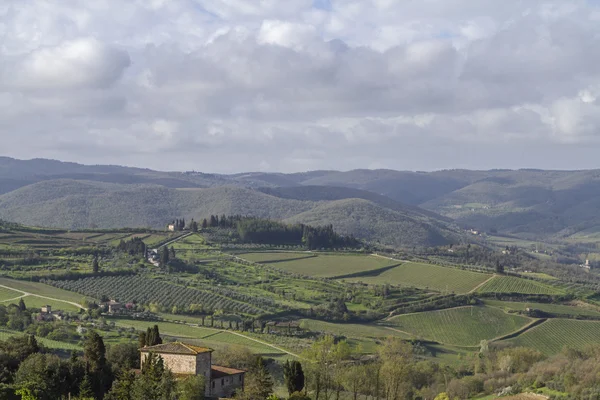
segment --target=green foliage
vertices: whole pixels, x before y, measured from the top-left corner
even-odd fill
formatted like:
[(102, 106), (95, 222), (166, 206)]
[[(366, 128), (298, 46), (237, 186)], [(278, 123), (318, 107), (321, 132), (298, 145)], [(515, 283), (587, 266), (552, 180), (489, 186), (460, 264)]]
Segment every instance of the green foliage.
[(177, 396), (178, 400), (204, 400), (205, 384), (204, 376), (198, 375), (184, 378), (177, 382)]
[(283, 367), (283, 371), (285, 384), (288, 391), (290, 395), (295, 392), (300, 392), (304, 389), (305, 379), (304, 374), (301, 363), (298, 361), (291, 361), (287, 360)]
[(477, 346), (484, 339), (493, 339), (515, 331), (527, 324), (531, 320), (521, 316), (508, 314), (495, 308), (483, 307), (462, 307), (460, 308), (450, 309), (397, 316), (390, 319), (389, 323), (395, 328), (412, 334), (416, 337), (430, 339), (445, 344), (464, 346)]

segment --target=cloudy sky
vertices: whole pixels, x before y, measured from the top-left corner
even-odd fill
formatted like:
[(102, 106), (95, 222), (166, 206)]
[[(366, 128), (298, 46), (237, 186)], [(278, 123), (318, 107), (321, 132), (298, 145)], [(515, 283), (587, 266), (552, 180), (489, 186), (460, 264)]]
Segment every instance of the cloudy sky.
[(430, 170), (446, 168), (512, 168), (527, 167), (568, 169), (600, 167), (600, 4), (591, 1), (477, 0), (1, 0), (0, 9), (0, 155), (22, 158), (42, 157), (87, 163), (108, 163), (174, 170), (229, 172), (256, 170), (289, 172), (319, 169), (389, 168), (407, 170)]

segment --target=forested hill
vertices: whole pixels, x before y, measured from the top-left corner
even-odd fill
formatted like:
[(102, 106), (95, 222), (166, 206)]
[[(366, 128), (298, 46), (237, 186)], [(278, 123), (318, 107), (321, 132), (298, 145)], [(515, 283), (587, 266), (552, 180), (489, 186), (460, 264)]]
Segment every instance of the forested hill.
[[(140, 227), (164, 228), (166, 221), (180, 217), (199, 220), (210, 215), (240, 215), (274, 219), (298, 223), (310, 222), (313, 226), (330, 225), (342, 234), (355, 236), (366, 241), (376, 241), (391, 246), (425, 246), (457, 242), (458, 228), (444, 220), (438, 220), (420, 213), (407, 211), (401, 213), (366, 200), (359, 200), (366, 204), (360, 209), (351, 207), (351, 203), (340, 201), (316, 201), (289, 199), (272, 196), (256, 190), (238, 187), (189, 188), (175, 189), (157, 185), (124, 184), (69, 180), (53, 180), (36, 183), (0, 196), (0, 218), (33, 226), (57, 227), (70, 229)], [(329, 219), (318, 217), (327, 205), (335, 218)], [(355, 224), (357, 220), (362, 221), (360, 225)], [(378, 229), (385, 224), (386, 229)], [(380, 220), (387, 217), (385, 223)]]
[[(421, 237), (437, 237), (438, 232), (445, 240), (456, 235), (455, 226), (528, 237), (565, 238), (580, 237), (593, 238), (600, 234), (600, 170), (576, 171), (506, 170), (479, 171), (453, 170), (430, 172), (413, 172), (388, 170), (316, 171), (292, 174), (253, 172), (227, 175), (192, 172), (163, 172), (146, 169), (115, 166), (91, 166), (40, 159), (26, 161), (0, 157), (0, 218), (41, 225), (68, 227), (87, 227), (91, 225), (110, 227), (126, 224), (155, 226), (169, 218), (217, 213), (238, 213), (282, 219), (314, 221), (322, 216), (326, 222), (332, 220), (322, 210), (336, 214), (336, 229), (361, 232), (373, 239), (385, 239), (382, 230), (392, 232), (400, 226), (418, 226), (435, 235), (417, 235)], [(342, 202), (349, 199), (367, 200), (369, 207), (353, 202)], [(366, 226), (368, 220), (381, 221)], [(383, 222), (392, 226), (383, 230)], [(377, 213), (378, 218), (366, 217)], [(56, 189), (66, 190), (62, 195)]]

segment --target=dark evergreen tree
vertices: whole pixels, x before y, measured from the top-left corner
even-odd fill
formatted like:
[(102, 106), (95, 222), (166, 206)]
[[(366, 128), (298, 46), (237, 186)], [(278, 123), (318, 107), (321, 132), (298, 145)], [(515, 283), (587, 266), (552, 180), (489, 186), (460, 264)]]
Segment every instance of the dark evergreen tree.
[(169, 250), (167, 246), (164, 246), (161, 250), (160, 262), (161, 266), (161, 267), (165, 268), (168, 264), (170, 259), (169, 252)]
[(202, 222), (202, 228), (204, 229), (208, 228), (208, 222), (206, 218), (204, 218)]
[(91, 331), (88, 335), (84, 344), (84, 358), (88, 367), (87, 372), (90, 376), (94, 393), (96, 398), (101, 399), (112, 384), (112, 378), (109, 365), (107, 364), (106, 357), (106, 349), (102, 337), (94, 331)]
[(296, 361), (291, 361), (287, 360), (284, 366), (283, 370), (285, 383), (289, 394), (302, 391), (304, 387), (305, 379), (303, 370), (300, 362)]
[(93, 259), (92, 266), (93, 273), (96, 274), (99, 272), (99, 262), (98, 257), (96, 254)]
[(18, 305), (18, 309), (21, 311), (26, 311), (26, 306), (24, 301), (22, 297), (21, 299), (20, 297)]

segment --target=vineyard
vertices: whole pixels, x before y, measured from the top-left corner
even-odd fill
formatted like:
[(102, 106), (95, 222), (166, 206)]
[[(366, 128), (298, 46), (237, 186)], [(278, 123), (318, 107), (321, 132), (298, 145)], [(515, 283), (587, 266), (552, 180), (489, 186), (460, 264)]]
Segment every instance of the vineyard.
[(564, 291), (555, 287), (535, 281), (514, 277), (504, 276), (496, 276), (478, 289), (479, 292), (486, 293), (512, 293), (535, 294), (548, 294), (546, 295), (560, 294), (564, 293)]
[(525, 311), (528, 308), (534, 309), (553, 314), (576, 316), (596, 317), (600, 319), (600, 312), (590, 309), (559, 304), (524, 302), (508, 302), (492, 300), (485, 300), (485, 304), (509, 310)]
[(182, 286), (165, 283), (164, 280), (147, 278), (139, 276), (117, 276), (115, 277), (92, 277), (75, 280), (53, 281), (45, 281), (49, 284), (67, 290), (98, 298), (105, 296), (123, 302), (136, 302), (142, 304), (155, 303), (167, 308), (178, 307), (187, 307), (192, 304), (203, 305), (205, 309), (221, 310), (249, 314), (259, 314), (265, 310), (254, 306), (228, 298), (216, 293), (208, 291), (203, 291)]
[(476, 346), (484, 339), (489, 340), (516, 331), (532, 320), (521, 316), (508, 314), (496, 308), (484, 307), (462, 307), (451, 309), (403, 315), (391, 318), (388, 322), (396, 329), (409, 333), (419, 338), (430, 339), (447, 345), (470, 346)]
[(426, 289), (430, 289), (442, 292), (466, 293), (473, 289), (490, 278), (491, 275), (429, 264), (408, 262), (384, 272), (376, 276), (353, 278), (348, 281), (361, 282), (372, 284), (390, 284), (415, 287)]
[(566, 347), (578, 349), (583, 349), (592, 345), (597, 345), (600, 341), (600, 322), (585, 321), (564, 319), (550, 319), (545, 322), (527, 331), (515, 338), (507, 341), (515, 345), (533, 348), (547, 355), (556, 354)]
[(398, 264), (398, 262), (372, 256), (339, 254), (330, 254), (308, 253), (245, 253), (238, 256), (241, 258), (268, 265), (275, 268), (302, 275), (318, 277), (334, 277), (379, 269), (388, 266)]

